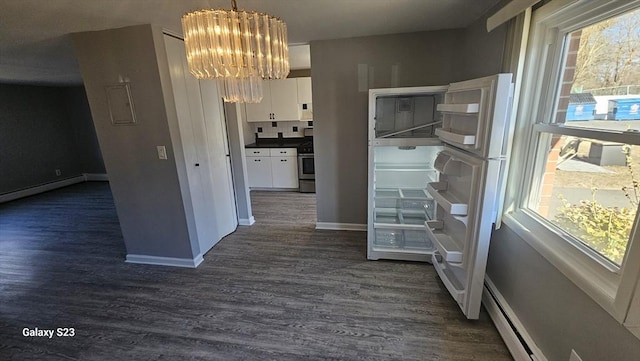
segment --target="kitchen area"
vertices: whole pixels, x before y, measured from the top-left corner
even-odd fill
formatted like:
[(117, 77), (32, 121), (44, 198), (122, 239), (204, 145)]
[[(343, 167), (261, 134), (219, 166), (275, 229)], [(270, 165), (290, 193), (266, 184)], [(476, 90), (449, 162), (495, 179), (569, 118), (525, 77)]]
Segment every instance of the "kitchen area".
[[(263, 80), (263, 100), (259, 103), (247, 103), (243, 105), (244, 117), (244, 137), (248, 184), (253, 199), (257, 197), (268, 203), (267, 199), (282, 196), (286, 193), (290, 196), (301, 197), (303, 193), (315, 199), (315, 174), (313, 132), (313, 119), (311, 78), (306, 76), (276, 80)], [(315, 200), (313, 206), (315, 212)]]
[(263, 81), (263, 100), (259, 103), (246, 103), (245, 108), (247, 125), (254, 139), (245, 137), (246, 156), (249, 185), (250, 189), (271, 190), (296, 190), (309, 193), (315, 193), (315, 180), (313, 156), (313, 115), (310, 77), (302, 77)]

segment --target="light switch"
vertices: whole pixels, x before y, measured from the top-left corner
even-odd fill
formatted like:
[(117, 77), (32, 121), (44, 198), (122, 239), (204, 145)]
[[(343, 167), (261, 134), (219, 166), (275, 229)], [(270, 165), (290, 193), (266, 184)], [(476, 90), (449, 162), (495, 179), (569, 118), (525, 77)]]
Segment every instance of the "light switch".
[(159, 159), (163, 160), (167, 160), (166, 146), (157, 146), (157, 151)]

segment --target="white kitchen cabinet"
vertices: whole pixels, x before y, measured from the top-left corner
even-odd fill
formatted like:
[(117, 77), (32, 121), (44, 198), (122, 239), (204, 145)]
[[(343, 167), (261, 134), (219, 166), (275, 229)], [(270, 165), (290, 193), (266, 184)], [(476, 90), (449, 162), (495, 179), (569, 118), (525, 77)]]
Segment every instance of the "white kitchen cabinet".
[(268, 153), (271, 157), (295, 157), (297, 156), (297, 152), (295, 148), (270, 148)]
[(310, 77), (303, 77), (301, 78), (296, 78), (297, 82), (297, 95), (299, 104), (305, 104), (312, 103), (312, 83)]
[(296, 156), (289, 156), (287, 157), (271, 157), (271, 167), (273, 178), (273, 188), (298, 188), (297, 160)]
[(263, 81), (263, 100), (259, 103), (246, 103), (247, 122), (253, 122), (278, 121), (296, 121), (300, 119), (300, 113), (298, 109), (298, 97), (297, 82), (295, 78), (289, 79)]
[(273, 188), (294, 189), (299, 187), (298, 180), (297, 152), (295, 148), (251, 148), (246, 151), (247, 166), (249, 187), (254, 188)]
[(271, 157), (267, 156), (247, 156), (247, 167), (249, 187), (264, 188), (269, 188), (273, 187), (273, 182), (271, 162)]
[(263, 81), (263, 97), (261, 102), (257, 103), (246, 103), (246, 114), (247, 122), (273, 121), (272, 120), (271, 91), (268, 85), (268, 81)]

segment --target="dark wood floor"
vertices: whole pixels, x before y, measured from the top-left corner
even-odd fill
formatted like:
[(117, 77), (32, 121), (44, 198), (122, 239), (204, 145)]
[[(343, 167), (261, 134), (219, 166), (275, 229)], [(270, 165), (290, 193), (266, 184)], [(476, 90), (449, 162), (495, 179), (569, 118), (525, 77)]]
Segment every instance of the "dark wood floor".
[[(366, 260), (366, 238), (363, 232), (318, 231), (301, 215), (315, 212), (295, 202), (313, 204), (313, 195), (255, 193), (254, 211), (258, 220), (253, 227), (240, 227), (205, 256), (205, 262), (196, 270), (124, 263), (125, 251), (108, 185), (104, 183), (84, 183), (0, 206), (0, 360), (493, 360), (512, 360), (485, 312), (479, 321), (466, 321), (428, 264)], [(75, 327), (75, 337), (32, 338), (21, 336), (24, 327), (44, 329)], [(277, 212), (267, 211), (271, 207), (279, 208)]]

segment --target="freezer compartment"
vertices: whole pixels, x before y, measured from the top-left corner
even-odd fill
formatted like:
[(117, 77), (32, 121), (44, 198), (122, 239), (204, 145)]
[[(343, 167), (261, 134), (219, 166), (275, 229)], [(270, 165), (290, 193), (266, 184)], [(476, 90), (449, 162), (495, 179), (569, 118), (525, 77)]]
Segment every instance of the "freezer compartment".
[(439, 103), (436, 108), (443, 116), (442, 127), (436, 130), (436, 135), (445, 142), (473, 153), (482, 157), (494, 158), (506, 155), (506, 142), (511, 130), (507, 124), (511, 103), (512, 88), (511, 79), (511, 74), (500, 74), (498, 75), (451, 84), (445, 96), (443, 103)]
[(375, 251), (398, 251), (421, 252), (431, 252), (434, 248), (431, 242), (421, 230), (408, 230), (384, 228), (375, 228), (375, 236), (373, 244)]
[(444, 93), (437, 93), (433, 94), (405, 94), (379, 95), (375, 97), (375, 138), (391, 137), (398, 138), (402, 138), (411, 137), (418, 138), (435, 137), (434, 132), (435, 128), (440, 126), (442, 119), (441, 114), (436, 111), (436, 104), (443, 102)]

